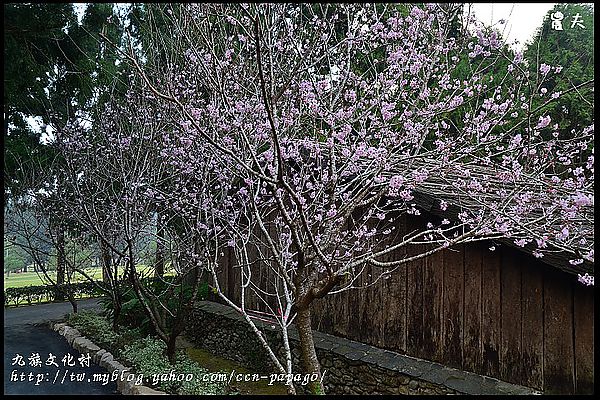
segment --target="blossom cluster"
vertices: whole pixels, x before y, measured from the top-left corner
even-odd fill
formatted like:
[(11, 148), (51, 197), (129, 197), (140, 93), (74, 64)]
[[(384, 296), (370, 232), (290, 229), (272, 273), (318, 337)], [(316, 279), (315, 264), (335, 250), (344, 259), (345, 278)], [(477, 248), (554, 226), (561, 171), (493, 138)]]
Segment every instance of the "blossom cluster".
[[(548, 114), (530, 109), (529, 79), (555, 79), (561, 66), (540, 65), (537, 78), (522, 70), (523, 54), (510, 54), (497, 31), (478, 28), (473, 37), (453, 35), (448, 15), (439, 5), (413, 6), (404, 14), (393, 7), (382, 12), (373, 4), (326, 5), (325, 9), (308, 5), (262, 4), (240, 5), (196, 4), (182, 6), (176, 25), (178, 52), (186, 61), (153, 72), (150, 67), (141, 73), (160, 76), (142, 96), (148, 109), (127, 112), (141, 129), (105, 126), (105, 143), (94, 143), (94, 134), (82, 140), (80, 132), (64, 139), (65, 149), (75, 159), (95, 156), (97, 164), (84, 167), (98, 170), (107, 159), (120, 159), (110, 171), (123, 180), (118, 204), (129, 210), (160, 209), (203, 238), (219, 238), (219, 243), (239, 250), (253, 240), (256, 248), (269, 247), (269, 260), (282, 275), (304, 274), (313, 283), (328, 277), (360, 273), (360, 263), (399, 265), (403, 259), (384, 261), (401, 214), (419, 214), (418, 196), (436, 197), (443, 223), (433, 219), (406, 242), (427, 242), (443, 248), (460, 241), (505, 238), (522, 247), (532, 244), (536, 258), (556, 249), (574, 254), (585, 254), (585, 260), (593, 263), (593, 125), (581, 131), (555, 136), (560, 130)], [(265, 228), (267, 221), (277, 240), (259, 242), (251, 229)], [(496, 64), (499, 59), (511, 60), (506, 66)], [(143, 160), (152, 159), (152, 173)]]

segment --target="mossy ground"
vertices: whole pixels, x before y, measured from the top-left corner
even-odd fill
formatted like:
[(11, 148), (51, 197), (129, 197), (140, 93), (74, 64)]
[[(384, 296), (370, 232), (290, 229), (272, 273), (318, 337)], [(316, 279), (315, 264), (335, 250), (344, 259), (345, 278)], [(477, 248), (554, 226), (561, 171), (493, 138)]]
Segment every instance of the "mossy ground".
[[(238, 373), (247, 374), (255, 373), (257, 371), (251, 371), (235, 362), (213, 354), (206, 350), (193, 347), (187, 347), (186, 351), (189, 357), (203, 367), (212, 372), (224, 371), (228, 373), (234, 370)], [(279, 384), (268, 385), (269, 381), (265, 378), (257, 382), (232, 382), (229, 389), (240, 394), (263, 395), (280, 394), (287, 394), (286, 386)], [(262, 376), (266, 373), (260, 372)]]

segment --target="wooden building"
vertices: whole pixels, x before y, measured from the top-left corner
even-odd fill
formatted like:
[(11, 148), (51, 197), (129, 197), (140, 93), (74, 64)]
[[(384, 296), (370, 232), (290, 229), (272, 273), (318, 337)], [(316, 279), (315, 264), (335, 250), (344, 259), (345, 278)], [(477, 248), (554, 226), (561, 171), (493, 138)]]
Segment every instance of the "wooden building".
[[(313, 304), (313, 329), (416, 357), (434, 361), (464, 370), (541, 390), (547, 393), (592, 393), (594, 381), (594, 289), (578, 283), (577, 272), (594, 271), (590, 263), (575, 267), (568, 264), (568, 257), (555, 256), (537, 259), (525, 248), (517, 248), (510, 241), (500, 242), (475, 242), (453, 247), (407, 264), (369, 288), (347, 291), (317, 299)], [(230, 298), (238, 301), (239, 273), (229, 251), (222, 260), (221, 285)], [(426, 224), (426, 217), (406, 216), (398, 219), (398, 230), (402, 232)], [(266, 284), (269, 280), (268, 269), (257, 269), (258, 281)], [(431, 204), (421, 201), (419, 205), (427, 216), (433, 215)], [(249, 299), (248, 307), (265, 311), (259, 301)], [(399, 259), (403, 254), (390, 254), (391, 259)], [(408, 251), (417, 253), (420, 249), (411, 246)]]
[(313, 329), (469, 371), (542, 390), (546, 393), (592, 393), (594, 378), (594, 287), (586, 287), (577, 281), (577, 275), (559, 269), (523, 251), (504, 244), (478, 242), (454, 247), (408, 264), (377, 284), (365, 289), (340, 293), (315, 302)]

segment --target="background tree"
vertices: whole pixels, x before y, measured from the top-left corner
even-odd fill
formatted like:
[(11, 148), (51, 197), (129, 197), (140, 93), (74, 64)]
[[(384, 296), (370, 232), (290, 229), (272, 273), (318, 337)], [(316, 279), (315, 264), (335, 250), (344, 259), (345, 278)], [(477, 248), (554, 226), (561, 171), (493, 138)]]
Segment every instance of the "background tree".
[[(178, 180), (170, 164), (163, 161), (163, 144), (169, 141), (170, 122), (161, 116), (168, 116), (169, 111), (132, 87), (123, 98), (116, 97), (104, 105), (92, 125), (86, 125), (75, 119), (57, 134), (57, 145), (65, 161), (63, 183), (64, 192), (55, 196), (56, 203), (69, 212), (67, 219), (75, 221), (80, 230), (93, 233), (107, 249), (124, 263), (123, 277), (134, 293), (142, 312), (146, 315), (159, 338), (165, 342), (169, 362), (175, 363), (176, 339), (185, 327), (185, 321), (199, 292), (201, 259), (193, 258), (205, 247), (199, 235), (188, 227), (200, 222), (189, 215), (182, 219), (183, 211), (171, 206), (178, 195)], [(146, 284), (142, 278), (143, 272), (137, 268), (144, 251), (139, 247), (151, 242), (148, 238), (174, 244), (166, 254), (175, 274), (174, 278), (166, 283), (166, 288), (159, 290), (151, 284)], [(111, 298), (113, 305), (113, 326), (119, 319), (122, 306), (117, 276), (118, 272), (116, 262), (113, 266), (115, 277)], [(161, 215), (167, 219), (162, 230), (153, 230), (155, 210), (168, 208), (170, 213)], [(175, 236), (179, 237), (177, 241), (170, 240)]]
[[(560, 131), (567, 135), (592, 124), (593, 120), (594, 101), (593, 84), (588, 84), (594, 80), (594, 8), (592, 4), (561, 3), (556, 5), (547, 12), (542, 25), (528, 43), (524, 55), (528, 63), (528, 70), (534, 77), (542, 66), (555, 66), (560, 69), (560, 75), (550, 75), (542, 82), (537, 80), (535, 89), (537, 96), (533, 98), (535, 106), (539, 106), (549, 97), (558, 96), (558, 100), (547, 105), (545, 110), (551, 118), (552, 122), (558, 124)], [(563, 13), (562, 30), (553, 30), (551, 16), (555, 13)], [(573, 24), (577, 17), (580, 24)], [(577, 86), (577, 90), (571, 89)]]
[[(5, 195), (9, 189), (15, 192), (18, 182), (15, 174), (18, 169), (32, 167), (27, 161), (32, 157), (38, 159), (36, 165), (45, 166), (38, 161), (52, 158), (51, 148), (40, 142), (41, 136), (47, 132), (47, 126), (54, 130), (78, 112), (82, 114), (105, 91), (101, 88), (111, 81), (116, 71), (114, 50), (104, 48), (98, 37), (100, 32), (116, 41), (120, 41), (118, 24), (108, 24), (106, 20), (110, 17), (114, 18), (112, 4), (96, 4), (88, 6), (81, 25), (77, 20), (72, 4), (12, 4), (4, 4), (5, 42), (4, 53), (4, 96), (5, 184)], [(30, 125), (27, 118), (36, 118), (39, 122), (40, 128)]]
[[(108, 95), (108, 82), (115, 82), (114, 75), (119, 72), (114, 50), (97, 39), (100, 33), (120, 42), (120, 24), (107, 24), (110, 19), (118, 20), (114, 14), (112, 4), (96, 4), (87, 7), (82, 22), (78, 21), (72, 4), (5, 4), (5, 14), (5, 87), (4, 96), (5, 130), (4, 206), (12, 198), (24, 195), (30, 190), (38, 190), (49, 184), (61, 184), (54, 175), (45, 173), (52, 166), (60, 168), (60, 162), (52, 145), (52, 132), (62, 127), (67, 120), (74, 118), (90, 118), (89, 112), (95, 103), (100, 102)], [(60, 285), (66, 272), (62, 257), (58, 257), (57, 270), (57, 280)], [(57, 254), (64, 254), (64, 232), (56, 232)], [(44, 182), (37, 179), (28, 179), (33, 175), (46, 176), (50, 181)], [(56, 230), (62, 224), (57, 221), (50, 221), (50, 229)], [(27, 121), (32, 118), (38, 121), (39, 127), (32, 125)], [(25, 182), (40, 184), (37, 188), (27, 186)], [(48, 134), (47, 140), (42, 142), (43, 134)]]
[(17, 185), (15, 170), (31, 166), (23, 161), (32, 156), (42, 158), (48, 149), (40, 145), (40, 132), (35, 132), (27, 122), (27, 117), (36, 117), (42, 120), (42, 124), (50, 122), (50, 104), (49, 91), (60, 78), (55, 69), (65, 62), (61, 48), (68, 46), (69, 39), (63, 29), (76, 24), (76, 17), (70, 4), (5, 4), (4, 9), (4, 60), (4, 91), (5, 199), (10, 190), (15, 192)]
[(24, 266), (30, 264), (30, 261), (27, 255), (20, 246), (16, 246), (11, 244), (5, 237), (4, 240), (4, 270), (7, 278), (9, 277), (11, 272), (22, 270)]

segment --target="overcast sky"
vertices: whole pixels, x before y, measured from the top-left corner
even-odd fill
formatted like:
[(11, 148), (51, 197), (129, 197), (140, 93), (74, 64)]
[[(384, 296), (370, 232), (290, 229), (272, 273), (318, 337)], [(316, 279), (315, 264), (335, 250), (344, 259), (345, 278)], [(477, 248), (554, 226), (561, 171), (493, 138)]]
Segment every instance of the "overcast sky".
[[(531, 39), (536, 29), (542, 25), (543, 18), (546, 14), (556, 3), (475, 3), (471, 5), (471, 10), (479, 20), (488, 25), (494, 25), (501, 19), (507, 21), (505, 25), (504, 36), (507, 41), (512, 43), (515, 39), (520, 42), (516, 49), (522, 50), (525, 42)], [(502, 25), (496, 25), (498, 28)]]

